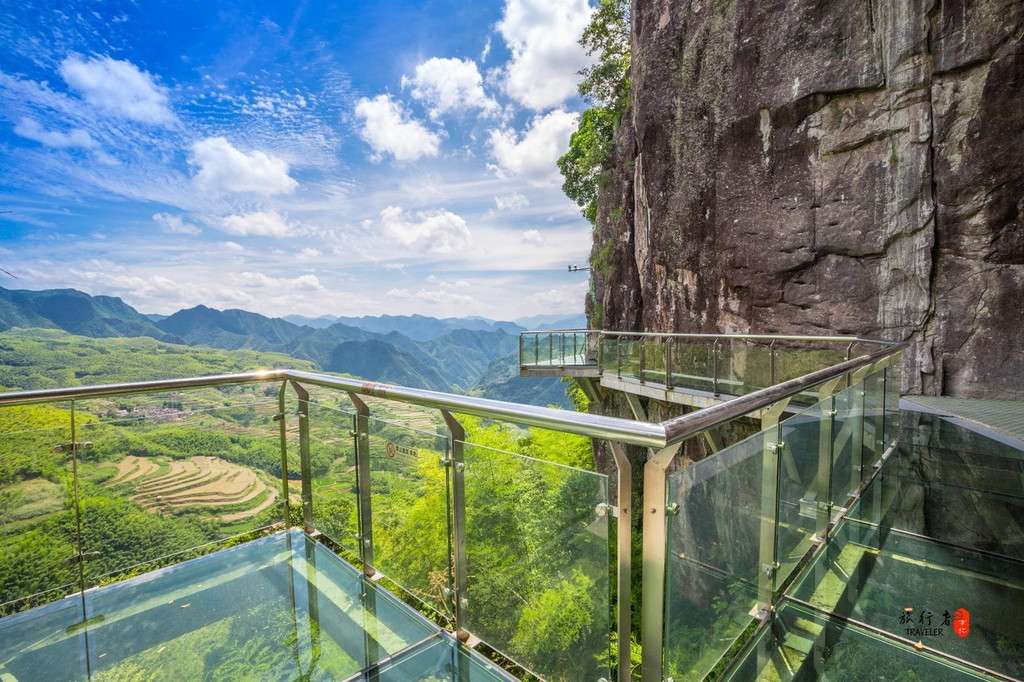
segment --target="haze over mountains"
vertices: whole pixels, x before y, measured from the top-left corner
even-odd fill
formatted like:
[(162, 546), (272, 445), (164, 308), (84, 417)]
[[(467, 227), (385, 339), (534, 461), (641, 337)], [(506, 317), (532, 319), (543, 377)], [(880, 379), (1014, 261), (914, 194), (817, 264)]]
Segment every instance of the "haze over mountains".
[[(346, 318), (289, 316), (285, 318), (272, 318), (242, 310), (217, 310), (201, 305), (166, 316), (141, 314), (118, 298), (90, 295), (71, 289), (32, 291), (0, 289), (0, 332), (14, 327), (60, 329), (76, 335), (95, 337), (151, 337), (164, 342), (236, 350), (276, 351), (313, 362), (324, 371), (342, 373), (387, 383), (451, 392), (465, 392), (498, 399), (569, 407), (562, 383), (556, 379), (524, 379), (518, 376), (518, 333), (528, 328), (512, 322), (469, 318), (439, 319), (417, 315)], [(586, 326), (583, 314), (573, 318), (532, 318), (524, 321), (531, 328), (576, 328)]]

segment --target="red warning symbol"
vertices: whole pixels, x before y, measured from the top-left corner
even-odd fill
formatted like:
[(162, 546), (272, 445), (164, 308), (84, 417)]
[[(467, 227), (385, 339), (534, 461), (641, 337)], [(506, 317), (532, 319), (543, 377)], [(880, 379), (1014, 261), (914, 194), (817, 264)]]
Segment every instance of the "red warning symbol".
[(969, 634), (970, 628), (970, 615), (967, 609), (961, 608), (955, 612), (953, 626), (954, 632), (961, 638), (965, 637)]
[(386, 453), (388, 457), (393, 458), (395, 457), (397, 452), (397, 448), (394, 443), (390, 441), (386, 443)]

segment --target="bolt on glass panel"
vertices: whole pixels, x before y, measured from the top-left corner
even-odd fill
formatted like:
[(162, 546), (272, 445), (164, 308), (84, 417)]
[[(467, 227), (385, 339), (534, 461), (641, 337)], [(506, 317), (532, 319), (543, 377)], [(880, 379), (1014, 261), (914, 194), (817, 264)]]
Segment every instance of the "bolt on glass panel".
[(546, 679), (607, 679), (610, 647), (610, 589), (608, 481), (606, 476), (467, 443), (464, 450), (465, 466), (468, 592), (467, 599), (467, 630)]

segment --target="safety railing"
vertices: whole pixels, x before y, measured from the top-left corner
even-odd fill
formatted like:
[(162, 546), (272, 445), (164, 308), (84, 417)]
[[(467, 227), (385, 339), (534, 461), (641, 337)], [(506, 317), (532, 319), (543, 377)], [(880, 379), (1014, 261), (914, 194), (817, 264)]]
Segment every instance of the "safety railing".
[[(645, 482), (649, 513), (644, 513), (644, 651), (660, 660), (672, 658), (673, 628), (653, 625), (648, 615), (662, 610), (666, 600), (647, 605), (677, 568), (668, 564), (668, 465), (684, 439), (826, 385), (854, 390), (903, 348), (895, 344), (678, 419), (656, 424), (285, 370), (236, 375), (0, 394), (0, 424), (4, 431), (0, 465), (0, 523), (5, 561), (0, 562), (0, 603), (10, 612), (196, 554), (282, 521), (328, 537), (359, 560), (366, 575), (382, 575), (448, 620), (462, 638), (477, 637), (528, 668), (549, 679), (630, 679), (632, 476), (624, 445), (654, 448), (663, 474)], [(543, 451), (511, 452), (488, 440), (486, 427), (469, 439), (464, 426), (474, 417), (580, 435), (610, 442), (617, 471), (615, 478), (563, 465)], [(804, 490), (782, 509), (788, 516), (771, 516), (771, 528), (782, 528), (808, 498)], [(705, 469), (736, 461), (736, 476), (742, 476), (744, 456), (726, 453), (709, 459)], [(810, 540), (801, 535), (775, 544), (791, 554)], [(645, 679), (660, 679), (661, 664), (645, 670)], [(616, 655), (609, 656), (611, 630), (618, 632)], [(614, 560), (606, 560), (614, 520)], [(676, 493), (695, 483), (673, 479)], [(862, 437), (868, 419), (861, 405)], [(773, 437), (761, 436), (762, 451)]]
[(853, 337), (835, 336), (743, 335), (629, 332), (587, 330), (523, 331), (520, 336), (520, 365), (522, 373), (549, 373), (554, 370), (583, 372), (597, 377), (660, 385), (667, 388), (703, 392), (715, 396), (736, 396), (759, 390), (851, 358), (855, 355), (889, 346), (891, 342)]

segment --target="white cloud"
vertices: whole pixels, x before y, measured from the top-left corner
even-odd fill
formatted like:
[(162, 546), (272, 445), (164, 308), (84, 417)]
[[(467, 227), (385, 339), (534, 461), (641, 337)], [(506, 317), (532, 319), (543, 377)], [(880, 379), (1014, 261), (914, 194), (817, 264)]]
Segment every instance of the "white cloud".
[(292, 193), (299, 184), (289, 176), (289, 165), (284, 161), (257, 150), (247, 154), (235, 148), (223, 136), (196, 141), (192, 146), (192, 162), (200, 168), (192, 182), (204, 191), (217, 196), (232, 192), (250, 192), (266, 196)]
[(98, 143), (86, 131), (79, 129), (73, 129), (66, 133), (58, 131), (46, 131), (37, 121), (23, 116), (14, 128), (14, 132), (20, 136), (40, 143), (47, 147), (60, 148), (74, 148), (91, 149), (97, 147)]
[(315, 248), (308, 247), (302, 249), (300, 253), (298, 253), (296, 257), (301, 260), (307, 260), (315, 258), (321, 255), (321, 251)]
[(503, 17), (497, 27), (513, 55), (503, 74), (505, 92), (524, 106), (537, 111), (558, 106), (577, 92), (577, 72), (592, 62), (578, 42), (593, 12), (587, 0), (507, 0)]
[(244, 247), (236, 242), (232, 241), (222, 242), (222, 246), (227, 249), (233, 251), (244, 251)]
[(382, 94), (372, 99), (360, 98), (355, 109), (356, 116), (364, 120), (361, 136), (373, 149), (372, 161), (380, 161), (387, 152), (399, 161), (412, 161), (424, 156), (438, 156), (441, 139), (439, 134), (430, 131), (421, 123), (411, 118), (401, 105), (393, 100), (390, 94)]
[(539, 231), (535, 229), (531, 229), (524, 232), (521, 237), (522, 243), (533, 246), (540, 247), (545, 243), (543, 237)]
[(157, 213), (152, 216), (153, 220), (160, 224), (162, 231), (172, 234), (178, 234), (197, 235), (201, 233), (201, 229), (194, 225), (185, 222), (181, 216), (177, 216), (165, 213)]
[(521, 176), (535, 186), (552, 186), (558, 184), (561, 178), (556, 160), (568, 150), (570, 137), (576, 129), (578, 114), (557, 110), (542, 116), (535, 117), (526, 131), (521, 136), (512, 129), (492, 130), (490, 136), (491, 152), (496, 161), (499, 174)]
[(524, 297), (524, 302), (539, 309), (548, 310), (581, 310), (589, 290), (589, 282), (585, 279), (574, 284), (566, 285), (540, 292)]
[(230, 285), (248, 288), (268, 288), (276, 290), (318, 292), (326, 291), (315, 275), (303, 275), (293, 278), (282, 278), (272, 277), (260, 272), (245, 271), (240, 273), (233, 273), (227, 276), (225, 281)]
[(295, 231), (279, 213), (272, 212), (256, 212), (243, 215), (231, 215), (224, 218), (221, 223), (221, 229), (230, 234), (240, 236), (260, 236), (283, 237), (291, 236)]
[(510, 195), (494, 197), (497, 210), (508, 210), (515, 211), (523, 209), (530, 205), (529, 200), (521, 194), (517, 192)]
[(412, 86), (411, 94), (414, 98), (424, 101), (429, 107), (430, 116), (435, 119), (446, 113), (464, 111), (468, 109), (479, 109), (489, 113), (497, 111), (498, 107), (497, 103), (486, 95), (482, 86), (482, 78), (474, 61), (468, 59), (462, 60), (451, 58), (444, 59), (434, 57), (418, 65), (414, 77), (402, 77), (402, 88)]
[(68, 86), (83, 96), (89, 104), (108, 114), (148, 124), (170, 126), (178, 120), (170, 108), (166, 89), (156, 84), (151, 75), (127, 61), (114, 60), (109, 57), (94, 59), (84, 59), (77, 55), (71, 55), (60, 64), (59, 71)]
[(467, 224), (460, 216), (445, 210), (420, 212), (413, 218), (408, 217), (400, 207), (390, 206), (381, 211), (379, 219), (385, 235), (405, 247), (437, 254), (447, 254), (469, 246), (472, 240)]
[(478, 302), (471, 296), (463, 294), (454, 294), (447, 290), (431, 290), (421, 289), (414, 293), (406, 289), (391, 289), (384, 295), (388, 298), (416, 301), (420, 303), (435, 304), (445, 304), (451, 306), (462, 306), (473, 305)]

